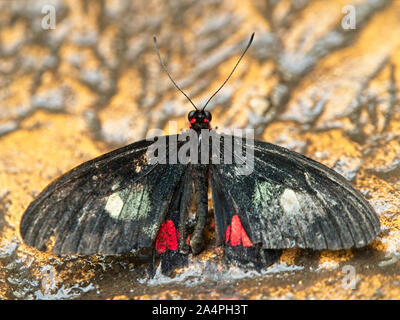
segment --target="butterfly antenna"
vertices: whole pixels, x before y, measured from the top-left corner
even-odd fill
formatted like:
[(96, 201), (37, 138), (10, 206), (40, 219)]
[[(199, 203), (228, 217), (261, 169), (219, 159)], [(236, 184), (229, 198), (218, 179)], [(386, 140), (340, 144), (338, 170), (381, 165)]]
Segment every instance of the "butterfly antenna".
[(243, 57), (250, 46), (254, 38), (255, 33), (253, 32), (249, 41), (249, 42), (246, 47), (233, 69), (227, 78), (219, 88), (208, 100), (202, 109), (203, 112), (204, 110), (213, 97), (218, 93), (227, 82), (232, 75)]
[(157, 41), (156, 36), (153, 36), (154, 46), (155, 50), (161, 65), (171, 81), (174, 85), (188, 100), (197, 111), (198, 109), (189, 97), (176, 83), (171, 76), (161, 58), (157, 45)]

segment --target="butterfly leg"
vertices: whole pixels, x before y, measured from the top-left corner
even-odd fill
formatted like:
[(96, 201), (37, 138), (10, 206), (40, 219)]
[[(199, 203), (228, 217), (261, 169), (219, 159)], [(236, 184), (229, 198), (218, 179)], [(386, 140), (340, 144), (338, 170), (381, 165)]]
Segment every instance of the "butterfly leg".
[(196, 205), (197, 212), (196, 213), (196, 222), (194, 231), (190, 243), (193, 254), (198, 254), (202, 250), (203, 246), (203, 241), (204, 231), (206, 223), (208, 212), (208, 167), (200, 164), (201, 165), (194, 165), (193, 168), (194, 193)]

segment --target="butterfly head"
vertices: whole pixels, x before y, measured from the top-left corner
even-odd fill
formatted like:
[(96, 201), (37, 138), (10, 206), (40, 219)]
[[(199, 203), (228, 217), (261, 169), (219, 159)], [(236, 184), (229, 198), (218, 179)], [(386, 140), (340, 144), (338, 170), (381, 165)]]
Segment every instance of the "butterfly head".
[(212, 119), (212, 115), (209, 111), (197, 110), (192, 110), (188, 115), (188, 119), (190, 123), (190, 128), (197, 131), (197, 130), (206, 129), (210, 129), (210, 123)]
[(155, 50), (161, 65), (164, 70), (173, 84), (188, 100), (195, 109), (191, 111), (188, 115), (188, 119), (190, 123), (190, 128), (196, 131), (200, 131), (202, 129), (210, 129), (210, 124), (212, 117), (210, 111), (203, 111), (207, 106), (213, 97), (219, 92), (229, 79), (232, 75), (241, 60), (250, 46), (254, 38), (254, 33), (253, 33), (245, 49), (241, 55), (233, 69), (226, 79), (222, 84), (207, 101), (201, 110), (196, 107), (196, 106), (186, 93), (182, 90), (174, 80), (168, 71), (167, 68), (161, 58), (157, 45), (157, 40), (155, 36), (153, 36), (153, 39)]

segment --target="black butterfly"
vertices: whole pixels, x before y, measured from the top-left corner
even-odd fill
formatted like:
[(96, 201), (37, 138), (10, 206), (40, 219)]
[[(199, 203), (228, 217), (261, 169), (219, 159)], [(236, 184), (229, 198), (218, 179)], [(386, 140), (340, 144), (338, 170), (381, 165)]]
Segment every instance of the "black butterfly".
[[(238, 162), (217, 164), (175, 163), (150, 163), (147, 156), (150, 148), (156, 142), (148, 140), (139, 141), (84, 163), (68, 172), (49, 185), (28, 207), (21, 221), (20, 229), (24, 242), (41, 250), (50, 250), (56, 254), (119, 254), (142, 248), (153, 248), (153, 252), (161, 256), (162, 273), (169, 274), (176, 268), (186, 265), (188, 253), (198, 254), (203, 248), (203, 237), (208, 211), (208, 185), (211, 185), (217, 245), (223, 245), (225, 258), (232, 263), (260, 268), (274, 261), (279, 253), (278, 249), (291, 248), (329, 249), (334, 250), (365, 246), (375, 238), (380, 229), (379, 219), (371, 206), (341, 175), (319, 163), (300, 154), (272, 144), (256, 140), (251, 143), (241, 138), (243, 149), (250, 150), (254, 155), (252, 174), (241, 174)], [(205, 110), (207, 104), (229, 79), (253, 40), (253, 34), (246, 48), (223, 85), (208, 100), (200, 111), (172, 79), (161, 59), (154, 39), (157, 54), (163, 67), (173, 83), (188, 99), (196, 109), (189, 113), (190, 131), (201, 138), (201, 130), (210, 130), (211, 113)], [(185, 145), (178, 134), (165, 137), (167, 151), (163, 157), (170, 157), (170, 146), (175, 143), (177, 152)], [(220, 145), (219, 153), (224, 160), (226, 150), (232, 148), (229, 135), (216, 135)], [(189, 209), (194, 202), (196, 207), (196, 218), (194, 228), (189, 232)]]

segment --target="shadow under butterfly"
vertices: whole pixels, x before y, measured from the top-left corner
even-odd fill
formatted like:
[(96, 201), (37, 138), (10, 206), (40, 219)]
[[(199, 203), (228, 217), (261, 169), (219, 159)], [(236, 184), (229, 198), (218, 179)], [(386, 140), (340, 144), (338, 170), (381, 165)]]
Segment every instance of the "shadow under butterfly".
[[(82, 164), (61, 176), (44, 189), (25, 211), (20, 226), (21, 235), (26, 243), (43, 251), (50, 251), (56, 254), (120, 254), (143, 248), (152, 248), (154, 257), (161, 257), (161, 272), (169, 276), (174, 269), (187, 265), (189, 253), (198, 254), (203, 248), (203, 241), (208, 211), (208, 190), (210, 184), (214, 210), (216, 245), (223, 245), (225, 261), (241, 266), (260, 269), (276, 261), (279, 257), (281, 249), (290, 248), (328, 249), (333, 250), (362, 247), (373, 241), (380, 229), (380, 222), (374, 210), (358, 191), (342, 176), (325, 166), (296, 152), (262, 141), (245, 139), (217, 133), (210, 128), (211, 113), (205, 109), (210, 100), (218, 93), (231, 76), (254, 39), (254, 33), (229, 76), (220, 87), (209, 99), (202, 109), (198, 109), (186, 94), (182, 91), (169, 74), (159, 54), (155, 36), (154, 44), (159, 61), (175, 87), (184, 94), (195, 109), (188, 114), (190, 128), (185, 132), (195, 136), (199, 155), (204, 155), (208, 148), (202, 148), (209, 137), (204, 138), (204, 133), (211, 132), (218, 142), (219, 163), (213, 163), (210, 154), (208, 163), (180, 162), (171, 163), (171, 154), (179, 152), (186, 143), (181, 134), (159, 137), (154, 140), (142, 140), (113, 151)], [(243, 165), (242, 152), (235, 153), (235, 146), (233, 141), (239, 141), (242, 149), (253, 154), (252, 172), (245, 174), (240, 170)], [(164, 139), (165, 151), (162, 155), (163, 161), (149, 161), (148, 152), (160, 139)], [(189, 228), (189, 208), (195, 203), (196, 215), (194, 228)], [(234, 152), (233, 161), (225, 161), (229, 152)], [(150, 267), (154, 275), (154, 261)]]

